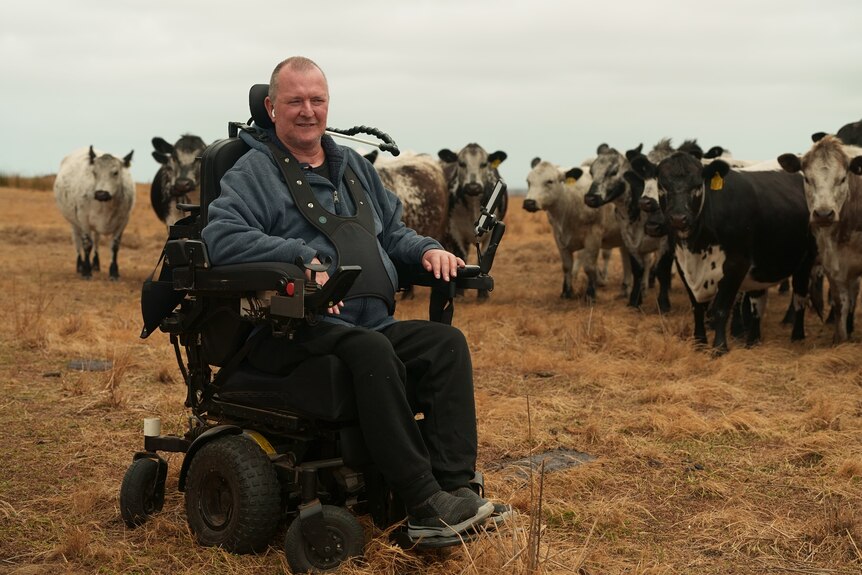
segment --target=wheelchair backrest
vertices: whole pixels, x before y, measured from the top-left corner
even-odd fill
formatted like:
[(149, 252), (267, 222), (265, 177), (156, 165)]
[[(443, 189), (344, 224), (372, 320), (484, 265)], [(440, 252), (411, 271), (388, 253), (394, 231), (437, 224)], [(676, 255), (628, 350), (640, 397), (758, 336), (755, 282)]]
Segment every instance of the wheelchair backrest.
[[(236, 135), (240, 129), (248, 129), (249, 125), (231, 122), (228, 129), (229, 137), (215, 142), (206, 148), (201, 157), (201, 182), (200, 215), (199, 222), (201, 230), (208, 221), (208, 204), (220, 195), (220, 181), (223, 176), (236, 162), (243, 155), (251, 148)], [(249, 109), (251, 116), (249, 123), (261, 128), (268, 129), (272, 128), (273, 124), (266, 111), (264, 100), (268, 94), (269, 84), (254, 84), (249, 91)]]

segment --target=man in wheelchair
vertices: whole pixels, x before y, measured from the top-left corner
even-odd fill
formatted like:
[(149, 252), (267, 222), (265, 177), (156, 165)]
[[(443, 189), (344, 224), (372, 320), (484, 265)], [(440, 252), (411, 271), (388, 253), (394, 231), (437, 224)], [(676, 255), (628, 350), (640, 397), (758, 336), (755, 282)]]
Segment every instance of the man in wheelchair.
[[(326, 131), (329, 93), (326, 78), (317, 64), (298, 56), (279, 63), (267, 86), (254, 85), (249, 96), (254, 126), (230, 124), (232, 137), (212, 144), (203, 154), (201, 206), (184, 206), (192, 215), (171, 227), (158, 280), (145, 282), (142, 297), (145, 338), (158, 326), (170, 335), (188, 390), (186, 404), (193, 412), (184, 438), (145, 430), (144, 451), (136, 453), (120, 488), (120, 509), (127, 526), (136, 527), (163, 506), (167, 464), (157, 451), (185, 452), (178, 487), (185, 492), (188, 521), (199, 542), (243, 553), (267, 546), (285, 510), (295, 516), (284, 541), (288, 560), (294, 570), (326, 570), (363, 551), (362, 527), (341, 506), (364, 506), (383, 529), (407, 517), (396, 538), (401, 544), (435, 547), (456, 544), (508, 515), (510, 507), (484, 499), (481, 475), (476, 472), (477, 435), (470, 352), (462, 332), (450, 325), (455, 287), (492, 288), (493, 247), (479, 266), (467, 266), (433, 239), (419, 236), (401, 222), (401, 201), (383, 187), (373, 167), (353, 149), (337, 145)], [(431, 321), (393, 319), (396, 288), (411, 284), (431, 286)], [(494, 247), (505, 229), (486, 208), (476, 230), (490, 231)], [(271, 304), (262, 306), (257, 292), (271, 290)]]
[[(266, 143), (241, 133), (252, 149), (221, 179), (222, 194), (210, 204), (208, 222), (202, 233), (213, 264), (265, 261), (301, 262), (307, 269), (308, 279), (324, 285), (338, 264), (361, 265), (362, 271), (342, 302), (335, 302), (318, 324), (299, 327), (290, 340), (266, 334), (248, 356), (250, 364), (263, 372), (287, 374), (308, 356), (333, 354), (343, 360), (351, 374), (360, 427), (373, 461), (407, 508), (408, 533), (411, 537), (453, 535), (473, 526), (493, 513), (493, 505), (467, 487), (474, 474), (477, 442), (470, 353), (462, 333), (450, 325), (425, 321), (395, 321), (392, 315), (398, 279), (393, 260), (408, 263), (421, 261), (426, 270), (448, 281), (465, 264), (433, 239), (419, 236), (402, 224), (400, 201), (383, 188), (372, 166), (353, 150), (336, 144), (325, 132), (329, 100), (328, 85), (323, 72), (311, 61), (297, 56), (281, 62), (273, 72), (265, 105), (274, 126)], [(277, 163), (299, 163), (295, 181), (303, 199), (291, 194)]]

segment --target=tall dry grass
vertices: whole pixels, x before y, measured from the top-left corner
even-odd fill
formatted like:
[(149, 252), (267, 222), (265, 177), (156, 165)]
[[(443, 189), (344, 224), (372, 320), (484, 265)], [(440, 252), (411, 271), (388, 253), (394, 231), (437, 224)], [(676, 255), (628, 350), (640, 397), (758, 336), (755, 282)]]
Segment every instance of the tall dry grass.
[[(692, 347), (688, 303), (675, 277), (671, 313), (659, 315), (652, 291), (641, 311), (627, 308), (619, 292), (620, 267), (617, 259), (595, 305), (558, 298), (563, 279), (545, 215), (524, 213), (514, 198), (494, 272), (496, 287), (486, 304), (469, 295), (456, 303), (455, 324), (465, 332), (473, 352), (479, 433), (479, 466), (485, 473), (487, 493), (509, 503), (519, 512), (510, 524), (475, 541), (444, 551), (419, 553), (398, 548), (364, 518), (368, 542), (365, 558), (340, 569), (340, 573), (519, 574), (545, 573), (616, 574), (735, 574), (794, 573), (844, 575), (862, 571), (862, 355), (858, 340), (833, 348), (830, 329), (809, 316), (807, 340), (791, 344), (787, 327), (779, 324), (788, 296), (773, 295), (761, 345), (750, 350), (733, 340), (730, 353), (717, 359)], [(133, 453), (142, 447), (141, 420), (161, 416), (165, 433), (182, 433), (186, 424), (185, 391), (166, 335), (140, 340), (140, 283), (153, 270), (166, 230), (150, 211), (146, 186), (139, 186), (139, 198), (119, 254), (120, 282), (78, 280), (69, 231), (48, 193), (0, 187), (0, 242), (7, 274), (0, 276), (0, 297), (9, 317), (0, 334), (0, 574), (75, 573), (287, 573), (279, 535), (265, 553), (241, 557), (196, 545), (185, 521), (183, 495), (176, 490), (181, 456), (170, 454), (165, 509), (139, 529), (127, 530), (116, 506), (119, 486)], [(428, 294), (419, 289), (415, 300), (398, 302), (399, 318), (425, 317)], [(562, 469), (553, 466), (553, 455), (581, 451), (594, 459)], [(551, 457), (529, 477), (517, 463), (543, 455)], [(104, 371), (72, 369), (87, 362), (103, 362)]]

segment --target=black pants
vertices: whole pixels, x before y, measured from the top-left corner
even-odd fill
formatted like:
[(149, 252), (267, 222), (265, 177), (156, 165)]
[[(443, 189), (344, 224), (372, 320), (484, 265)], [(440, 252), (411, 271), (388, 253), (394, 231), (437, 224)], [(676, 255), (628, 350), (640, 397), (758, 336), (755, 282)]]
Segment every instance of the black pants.
[(466, 485), (474, 474), (477, 448), (476, 422), (471, 361), (468, 345), (461, 331), (449, 325), (420, 320), (398, 322), (378, 332), (362, 328), (326, 323), (300, 328), (293, 341), (272, 338), (264, 339), (248, 356), (253, 367), (272, 373), (289, 373), (297, 363), (312, 355), (334, 354), (346, 364), (353, 377), (353, 385), (363, 437), (376, 466), (409, 508), (442, 488), (447, 490)]

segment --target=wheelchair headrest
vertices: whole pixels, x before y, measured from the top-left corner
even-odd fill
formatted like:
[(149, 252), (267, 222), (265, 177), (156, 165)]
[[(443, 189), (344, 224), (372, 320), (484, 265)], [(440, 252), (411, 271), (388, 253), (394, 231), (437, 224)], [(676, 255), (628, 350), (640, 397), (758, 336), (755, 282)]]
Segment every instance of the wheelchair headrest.
[(250, 88), (249, 95), (249, 106), (251, 118), (256, 125), (265, 129), (271, 129), (274, 125), (266, 109), (264, 102), (268, 94), (269, 84), (255, 84)]

